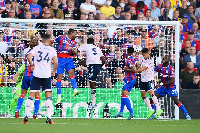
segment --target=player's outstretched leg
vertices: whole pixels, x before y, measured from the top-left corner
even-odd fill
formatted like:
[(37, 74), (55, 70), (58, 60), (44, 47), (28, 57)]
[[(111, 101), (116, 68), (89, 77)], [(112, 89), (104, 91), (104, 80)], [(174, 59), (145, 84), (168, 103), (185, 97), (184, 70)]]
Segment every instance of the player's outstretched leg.
[(19, 112), (24, 100), (24, 96), (25, 97), (22, 93), (18, 99), (17, 107), (15, 113), (15, 118), (19, 118)]
[(135, 117), (135, 112), (134, 114), (132, 107), (131, 109), (131, 105), (129, 97), (126, 95), (122, 95), (122, 100), (123, 98), (124, 103), (129, 111), (130, 113), (129, 117), (127, 119), (129, 120), (134, 117)]
[(62, 101), (61, 96), (61, 79), (57, 79), (56, 85), (57, 91), (58, 96), (57, 103), (61, 103), (61, 99)]
[(179, 101), (178, 97), (174, 96), (176, 97), (172, 97), (172, 99), (173, 99), (175, 103), (184, 114), (186, 116), (186, 120), (191, 120), (191, 118), (188, 113), (183, 104)]
[(147, 97), (142, 97), (142, 98), (144, 101), (149, 110), (149, 112), (147, 116), (147, 118), (149, 118), (156, 112), (154, 111), (156, 110), (152, 109), (149, 98)]
[(33, 102), (33, 98), (31, 97), (29, 97), (26, 102), (25, 107), (25, 116), (23, 122), (23, 124), (27, 124), (28, 122), (28, 116), (30, 113), (30, 109), (32, 108)]
[(35, 100), (34, 104), (35, 108), (33, 117), (34, 119), (38, 119), (37, 115), (39, 110), (40, 104), (40, 97), (36, 97)]
[(77, 83), (75, 77), (76, 76), (70, 76), (70, 80), (74, 91), (73, 96), (76, 96), (80, 94), (82, 92), (78, 90), (77, 89)]
[(121, 97), (121, 101), (120, 112), (117, 112), (119, 113), (114, 116), (115, 118), (122, 117), (123, 117), (123, 112), (125, 104), (124, 103), (122, 96)]
[(47, 111), (47, 116), (46, 123), (53, 124), (54, 124), (53, 120), (51, 118), (51, 114), (53, 105), (52, 104), (51, 97), (46, 97), (46, 103), (45, 103)]
[(163, 112), (162, 108), (161, 110), (160, 107), (158, 100), (158, 98), (154, 95), (156, 94), (151, 94), (152, 101), (155, 103), (156, 109), (156, 118), (159, 118), (160, 116)]
[(9, 113), (11, 116), (12, 112), (16, 106), (18, 101), (19, 95), (14, 94), (16, 95), (15, 96), (11, 102), (10, 104)]

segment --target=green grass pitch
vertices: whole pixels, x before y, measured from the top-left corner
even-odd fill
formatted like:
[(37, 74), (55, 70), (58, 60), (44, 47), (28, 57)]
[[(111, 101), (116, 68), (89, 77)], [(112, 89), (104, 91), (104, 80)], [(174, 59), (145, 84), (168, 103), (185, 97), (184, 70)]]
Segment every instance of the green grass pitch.
[(45, 123), (46, 119), (40, 118), (42, 119), (35, 120), (31, 118), (26, 125), (22, 124), (23, 119), (5, 118), (1, 118), (0, 121), (0, 133), (200, 133), (200, 120), (193, 120), (189, 121), (183, 120), (144, 120), (134, 119), (130, 120), (120, 119), (64, 119), (66, 118), (60, 119), (53, 118), (55, 119), (53, 119), (56, 124), (52, 125), (48, 124)]

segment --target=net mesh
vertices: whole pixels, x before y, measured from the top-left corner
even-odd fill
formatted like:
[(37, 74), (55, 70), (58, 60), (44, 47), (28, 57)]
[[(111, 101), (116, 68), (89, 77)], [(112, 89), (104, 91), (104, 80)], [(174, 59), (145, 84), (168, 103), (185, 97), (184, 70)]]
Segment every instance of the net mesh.
[[(97, 102), (98, 108), (92, 112), (87, 110), (87, 108), (91, 100), (91, 94), (89, 86), (87, 73), (88, 71), (87, 67), (82, 66), (78, 64), (79, 59), (84, 59), (85, 57), (84, 53), (81, 53), (77, 56), (73, 58), (76, 67), (75, 70), (76, 79), (78, 88), (83, 92), (79, 97), (73, 97), (73, 89), (67, 72), (65, 70), (62, 80), (62, 104), (56, 104), (57, 97), (56, 86), (56, 77), (52, 78), (53, 91), (52, 98), (54, 105), (54, 110), (53, 117), (66, 117), (73, 118), (71, 117), (86, 118), (92, 117), (101, 118), (110, 118), (118, 112), (120, 107), (121, 91), (123, 84), (124, 73), (123, 69), (125, 64), (127, 49), (129, 47), (134, 47), (136, 56), (139, 57), (143, 48), (147, 48), (151, 51), (150, 55), (154, 58), (154, 64), (155, 66), (161, 63), (162, 58), (166, 55), (170, 56), (170, 63), (175, 69), (175, 53), (174, 30), (174, 26), (154, 25), (141, 25), (109, 24), (60, 24), (51, 22), (49, 23), (1, 23), (0, 29), (2, 33), (2, 40), (0, 43), (3, 44), (1, 50), (1, 54), (3, 54), (5, 58), (1, 62), (1, 72), (0, 105), (0, 117), (6, 117), (9, 112), (14, 116), (15, 107), (13, 110), (9, 111), (10, 104), (13, 99), (20, 94), (12, 93), (14, 76), (22, 64), (24, 64), (24, 55), (29, 49), (29, 41), (34, 38), (39, 39), (41, 44), (41, 36), (46, 33), (51, 35), (52, 40), (54, 40), (61, 35), (67, 35), (70, 28), (75, 29), (76, 31), (76, 38), (77, 48), (87, 43), (87, 38), (94, 38), (96, 46), (100, 47), (105, 57), (107, 64), (103, 66), (97, 78)], [(140, 74), (137, 74), (137, 82), (129, 97), (135, 113), (137, 114), (136, 118), (147, 118), (148, 110), (140, 95)], [(174, 103), (168, 95), (159, 100), (161, 107), (164, 111), (161, 117), (164, 118), (174, 118)], [(41, 116), (45, 116), (45, 103), (44, 93), (42, 93), (43, 97), (40, 112)], [(24, 116), (24, 103), (20, 111), (20, 116)], [(156, 72), (154, 78), (156, 83), (160, 82), (158, 81), (159, 76)], [(129, 113), (127, 109), (125, 109), (124, 118), (128, 117)], [(55, 40), (53, 46), (57, 50), (58, 43)]]

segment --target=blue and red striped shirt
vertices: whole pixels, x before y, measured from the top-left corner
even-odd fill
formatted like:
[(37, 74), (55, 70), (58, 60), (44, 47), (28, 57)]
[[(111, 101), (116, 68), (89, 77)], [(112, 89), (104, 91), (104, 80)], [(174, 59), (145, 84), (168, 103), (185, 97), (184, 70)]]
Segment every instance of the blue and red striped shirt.
[[(125, 62), (125, 66), (127, 69), (131, 69), (133, 65), (134, 67), (138, 61), (139, 60), (135, 57), (137, 56), (130, 56), (129, 58), (128, 56), (126, 63)], [(136, 73), (130, 72), (125, 72), (125, 78), (128, 82), (129, 81), (136, 79)]]
[[(31, 68), (28, 62), (28, 59), (27, 58), (31, 50), (29, 50), (25, 55), (24, 64), (25, 62), (25, 70), (23, 76), (32, 77), (33, 75), (33, 71), (31, 71)], [(32, 59), (33, 63), (34, 61), (34, 56)]]
[[(57, 41), (58, 43), (57, 49), (58, 57), (61, 57), (62, 58), (63, 54), (63, 53), (68, 55), (70, 56), (66, 58), (68, 58), (74, 57), (73, 56), (71, 49), (69, 49), (69, 47), (73, 48), (76, 47), (77, 43), (76, 44), (75, 40), (73, 40), (69, 39), (66, 35), (62, 35), (55, 39), (56, 43)], [(67, 57), (63, 57), (64, 58), (65, 58)]]
[[(161, 64), (157, 66), (154, 68), (154, 71), (158, 72), (160, 76), (161, 80), (161, 82), (165, 83), (169, 81), (171, 78), (171, 77), (175, 77), (175, 72), (174, 68), (170, 65), (169, 65), (166, 67), (165, 67)], [(174, 83), (167, 86), (164, 86), (164, 88), (170, 87), (171, 88), (172, 88), (176, 85)]]

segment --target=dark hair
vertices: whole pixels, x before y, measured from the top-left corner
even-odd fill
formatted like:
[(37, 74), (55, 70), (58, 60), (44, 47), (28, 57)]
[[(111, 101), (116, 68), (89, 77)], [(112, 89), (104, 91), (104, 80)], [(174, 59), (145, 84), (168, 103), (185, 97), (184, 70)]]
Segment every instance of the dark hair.
[(88, 38), (87, 40), (87, 44), (94, 44), (94, 39), (92, 38)]
[(42, 39), (47, 40), (51, 38), (51, 35), (47, 34), (44, 34), (42, 37)]
[(148, 48), (144, 48), (142, 51), (142, 53), (148, 53), (149, 52)]
[(137, 7), (142, 8), (140, 7), (144, 8), (145, 4), (143, 1), (138, 1), (137, 3)]
[(4, 56), (4, 55), (0, 53), (0, 57), (2, 57), (4, 61)]
[(200, 76), (198, 73), (195, 73), (194, 76)]
[(190, 6), (194, 7), (192, 8), (195, 9), (194, 5), (189, 5), (187, 8), (187, 10)]
[(75, 30), (70, 28), (68, 32), (68, 34), (72, 34), (71, 33), (75, 32)]
[(134, 48), (132, 47), (128, 47), (127, 52), (130, 53), (134, 53)]
[(145, 16), (146, 15), (147, 11), (151, 11), (151, 9), (147, 9), (145, 12)]
[(32, 39), (29, 44), (31, 49), (34, 49), (32, 48), (39, 45), (38, 39)]

